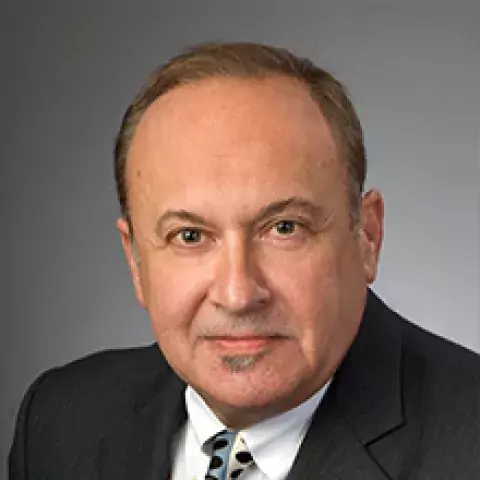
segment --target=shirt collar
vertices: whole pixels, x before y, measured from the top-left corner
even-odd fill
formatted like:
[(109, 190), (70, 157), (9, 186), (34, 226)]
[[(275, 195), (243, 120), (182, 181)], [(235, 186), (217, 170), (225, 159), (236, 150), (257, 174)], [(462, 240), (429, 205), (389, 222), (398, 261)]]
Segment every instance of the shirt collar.
[(189, 421), (196, 439), (201, 447), (210, 439), (219, 432), (226, 429), (226, 427), (216, 416), (211, 410), (200, 395), (190, 386), (187, 386), (185, 393), (185, 400)]
[[(330, 379), (321, 389), (303, 403), (294, 408), (276, 416), (263, 421), (239, 432), (242, 436), (252, 455), (258, 468), (270, 479), (280, 478), (288, 473), (292, 466), (309, 425), (313, 414), (322, 400), (331, 382)], [(200, 446), (221, 431), (227, 428), (215, 415), (200, 396), (192, 387), (188, 386), (185, 392), (185, 401), (189, 419), (194, 434)]]

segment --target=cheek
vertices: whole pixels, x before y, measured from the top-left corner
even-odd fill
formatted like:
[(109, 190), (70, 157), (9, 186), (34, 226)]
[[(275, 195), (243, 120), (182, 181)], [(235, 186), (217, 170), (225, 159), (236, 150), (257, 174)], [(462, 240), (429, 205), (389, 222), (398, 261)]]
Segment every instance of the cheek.
[(158, 339), (168, 334), (181, 331), (188, 332), (192, 320), (199, 305), (204, 300), (206, 283), (199, 274), (199, 269), (192, 266), (171, 266), (160, 258), (145, 262), (145, 268), (142, 274), (142, 286), (145, 296), (145, 303)]
[(332, 244), (331, 248), (327, 246), (291, 264), (287, 270), (286, 265), (277, 264), (275, 287), (288, 314), (290, 325), (295, 333), (304, 356), (311, 365), (315, 366), (319, 362), (334, 363), (353, 337), (359, 322), (362, 308), (360, 292), (363, 288), (358, 260), (353, 249), (344, 246), (340, 249)]
[(277, 262), (275, 273), (272, 277), (278, 297), (288, 312), (289, 319), (299, 338), (306, 340), (316, 334), (323, 325), (333, 314), (332, 310), (337, 302), (338, 268), (336, 263), (329, 252), (323, 250), (311, 254), (288, 265)]

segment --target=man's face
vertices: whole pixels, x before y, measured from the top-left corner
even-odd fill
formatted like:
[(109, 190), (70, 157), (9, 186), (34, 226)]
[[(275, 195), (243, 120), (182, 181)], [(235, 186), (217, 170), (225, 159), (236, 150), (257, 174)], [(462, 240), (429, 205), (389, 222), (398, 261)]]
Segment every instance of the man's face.
[(259, 419), (294, 407), (320, 388), (333, 374), (355, 336), (363, 313), (367, 284), (374, 279), (381, 239), (382, 206), (379, 194), (373, 191), (364, 198), (358, 228), (351, 228), (345, 164), (341, 161), (324, 117), (304, 86), (287, 78), (253, 80), (221, 78), (178, 87), (160, 98), (147, 110), (135, 133), (127, 164), (127, 184), (138, 259), (134, 260), (126, 221), (119, 220), (118, 225), (140, 303), (148, 310), (159, 346), (174, 370), (200, 393), (223, 421), (233, 423), (230, 418)]

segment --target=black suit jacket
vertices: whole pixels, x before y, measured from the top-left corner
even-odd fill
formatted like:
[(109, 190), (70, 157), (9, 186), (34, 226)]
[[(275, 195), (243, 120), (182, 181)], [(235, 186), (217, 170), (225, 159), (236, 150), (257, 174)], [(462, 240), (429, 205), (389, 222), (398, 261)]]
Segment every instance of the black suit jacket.
[[(387, 308), (373, 293), (369, 292), (364, 318), (359, 333), (315, 415), (287, 480), (448, 480), (480, 480), (480, 361), (477, 355), (415, 327)], [(170, 369), (156, 346), (103, 352), (46, 373), (33, 384), (24, 398), (18, 417), (15, 436), (9, 459), (10, 480), (160, 480), (168, 478), (171, 462), (173, 437), (187, 418), (183, 402), (184, 384)]]

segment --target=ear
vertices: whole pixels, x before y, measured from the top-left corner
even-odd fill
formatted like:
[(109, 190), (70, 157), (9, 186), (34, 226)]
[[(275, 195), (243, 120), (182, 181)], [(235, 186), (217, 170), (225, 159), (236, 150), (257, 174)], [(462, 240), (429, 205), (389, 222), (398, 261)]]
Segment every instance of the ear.
[(130, 231), (129, 225), (125, 218), (121, 217), (117, 221), (116, 225), (119, 232), (123, 249), (127, 263), (129, 267), (136, 297), (141, 306), (145, 308), (145, 302), (142, 285), (140, 271), (140, 265)]
[(364, 194), (362, 201), (359, 236), (363, 267), (366, 279), (369, 284), (373, 282), (377, 275), (377, 269), (383, 237), (383, 227), (384, 205), (382, 195), (378, 190), (373, 189)]

